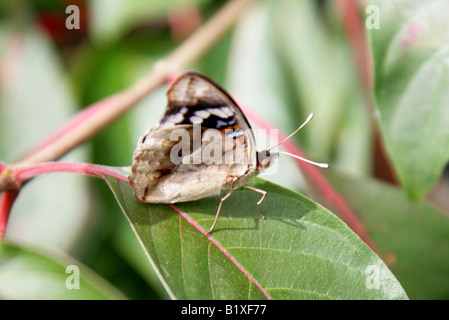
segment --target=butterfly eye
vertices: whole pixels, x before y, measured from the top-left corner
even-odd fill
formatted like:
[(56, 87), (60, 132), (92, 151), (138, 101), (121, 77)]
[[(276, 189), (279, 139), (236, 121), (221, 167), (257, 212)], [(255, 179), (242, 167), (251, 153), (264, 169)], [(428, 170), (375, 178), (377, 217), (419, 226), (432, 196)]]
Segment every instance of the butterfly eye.
[(270, 162), (271, 160), (268, 156), (268, 158), (263, 159), (261, 163), (262, 168), (266, 168), (270, 166)]
[(267, 150), (264, 150), (257, 152), (258, 162), (259, 167), (264, 168), (266, 168), (270, 166), (271, 156), (269, 151)]

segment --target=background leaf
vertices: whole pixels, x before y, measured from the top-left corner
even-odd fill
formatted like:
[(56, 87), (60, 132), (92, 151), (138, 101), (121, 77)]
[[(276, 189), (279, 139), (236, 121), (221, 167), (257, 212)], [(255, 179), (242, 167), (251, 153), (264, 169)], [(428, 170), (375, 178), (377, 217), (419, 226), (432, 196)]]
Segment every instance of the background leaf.
[[(264, 222), (257, 216), (256, 205), (259, 195), (249, 190), (238, 190), (224, 204), (222, 213), (212, 236), (215, 242), (211, 241), (197, 229), (167, 205), (148, 205), (136, 201), (132, 190), (127, 183), (108, 177), (109, 183), (138, 238), (171, 295), (179, 299), (260, 299), (267, 295), (275, 299), (403, 299), (408, 298), (399, 283), (380, 259), (339, 219), (319, 205), (296, 193), (259, 179), (255, 179), (256, 186), (269, 192), (261, 208), (267, 218)], [(185, 212), (204, 230), (208, 230), (214, 218), (215, 212), (211, 203), (219, 203), (219, 196), (175, 206)], [(367, 288), (367, 269), (370, 265), (378, 270), (381, 284), (378, 289)]]
[[(11, 244), (3, 242), (0, 245), (0, 296), (4, 299), (118, 299), (125, 299), (126, 297), (97, 275), (74, 259), (67, 256), (63, 256), (54, 253), (50, 255), (47, 253), (43, 254), (38, 252)], [(67, 278), (75, 273), (66, 271), (68, 266), (75, 266), (79, 268), (79, 289), (68, 289), (66, 285)], [(75, 283), (68, 279), (71, 284)]]
[(411, 198), (418, 199), (426, 195), (438, 180), (449, 158), (449, 94), (446, 89), (449, 84), (449, 32), (449, 3), (443, 0), (421, 1), (391, 1), (377, 0), (370, 3), (379, 7), (381, 15), (380, 29), (374, 29), (370, 32), (374, 63), (375, 78), (374, 89), (380, 125), (385, 146), (402, 185)]
[(337, 173), (331, 170), (326, 175), (338, 191), (359, 216), (371, 238), (375, 243), (381, 254), (389, 263), (389, 267), (401, 283), (411, 299), (448, 299), (449, 293), (449, 217), (430, 204), (424, 201), (416, 202), (410, 200), (399, 188), (365, 177), (356, 177)]

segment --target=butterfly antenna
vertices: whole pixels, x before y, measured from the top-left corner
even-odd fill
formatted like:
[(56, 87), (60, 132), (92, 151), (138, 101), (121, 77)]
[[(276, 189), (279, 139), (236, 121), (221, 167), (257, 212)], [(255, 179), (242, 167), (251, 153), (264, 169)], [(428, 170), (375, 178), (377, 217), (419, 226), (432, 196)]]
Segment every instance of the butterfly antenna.
[(303, 124), (299, 127), (292, 133), (287, 137), (284, 139), (279, 143), (269, 149), (269, 151), (274, 148), (277, 147), (289, 139), (302, 129), (313, 117), (313, 115), (315, 114), (311, 113)]
[(323, 168), (327, 168), (330, 166), (326, 163), (321, 163), (315, 162), (297, 155), (287, 152), (281, 151), (277, 151), (277, 153), (282, 154), (288, 155), (303, 161), (316, 166)]
[[(283, 154), (291, 156), (307, 163), (323, 168), (327, 168), (330, 166), (326, 163), (320, 163), (312, 161), (297, 155), (287, 152), (283, 151), (279, 151), (276, 153), (281, 154)], [(314, 114), (312, 113), (311, 113), (302, 125), (297, 128), (294, 132), (284, 139), (279, 143), (269, 149), (270, 150), (276, 147), (277, 147), (289, 139), (299, 131), (313, 118)]]

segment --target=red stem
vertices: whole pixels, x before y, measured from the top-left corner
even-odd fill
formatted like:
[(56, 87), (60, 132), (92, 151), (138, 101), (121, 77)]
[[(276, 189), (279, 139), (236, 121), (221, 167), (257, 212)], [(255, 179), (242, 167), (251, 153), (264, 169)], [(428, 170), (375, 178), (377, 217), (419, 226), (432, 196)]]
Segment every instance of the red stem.
[[(60, 172), (70, 172), (88, 175), (104, 179), (104, 176), (110, 176), (128, 183), (128, 178), (112, 171), (107, 170), (107, 168), (93, 164), (81, 163), (48, 162), (50, 163), (42, 163), (31, 165), (16, 167), (13, 171), (14, 176), (17, 181), (19, 186), (32, 178), (41, 174)], [(1, 193), (0, 206), (0, 240), (4, 238), (11, 209), (16, 198), (19, 192), (18, 190), (9, 190)], [(6, 166), (0, 162), (0, 173)]]
[[(354, 0), (335, 0), (335, 5), (341, 17), (342, 24), (351, 48), (354, 59), (354, 63), (357, 69), (364, 92), (366, 102), (371, 112), (374, 110), (372, 94), (373, 73), (372, 62), (372, 56), (371, 56), (364, 30), (366, 30), (363, 21), (356, 3)], [(374, 176), (382, 180), (390, 183), (397, 184), (397, 178), (383, 147), (382, 140), (377, 120), (371, 117), (371, 121), (374, 132), (373, 150), (374, 158)], [(362, 8), (368, 4), (367, 1), (363, 1), (361, 6)]]
[(5, 170), (7, 166), (6, 167), (6, 163), (5, 165), (4, 163), (0, 161), (0, 175), (3, 171), (4, 170)]
[(14, 172), (15, 176), (18, 181), (22, 183), (38, 175), (46, 173), (63, 172), (71, 172), (94, 176), (100, 178), (104, 178), (104, 175), (107, 175), (123, 181), (128, 182), (128, 178), (106, 169), (104, 167), (86, 163), (75, 163), (53, 162), (46, 163), (42, 163), (15, 168)]
[(19, 191), (11, 190), (3, 192), (0, 196), (0, 239), (1, 241), (4, 237), (6, 230), (7, 223), (9, 218), (10, 212), (16, 198), (17, 198)]
[(355, 64), (366, 96), (369, 101), (371, 96), (372, 76), (372, 71), (369, 52), (364, 30), (364, 26), (356, 2), (353, 0), (334, 0), (336, 7), (340, 14), (346, 36), (350, 44), (355, 62)]

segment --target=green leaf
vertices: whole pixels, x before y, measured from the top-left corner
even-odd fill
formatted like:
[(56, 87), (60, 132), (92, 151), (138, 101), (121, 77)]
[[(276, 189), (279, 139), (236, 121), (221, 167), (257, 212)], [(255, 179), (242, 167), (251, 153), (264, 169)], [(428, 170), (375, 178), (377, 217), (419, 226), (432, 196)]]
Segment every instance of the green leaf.
[[(0, 296), (4, 299), (65, 299), (69, 300), (78, 299), (124, 299), (125, 297), (121, 293), (90, 270), (73, 259), (66, 256), (57, 256), (46, 253), (37, 252), (8, 243), (2, 242), (0, 245)], [(66, 267), (73, 266), (79, 270), (79, 287), (76, 279), (77, 273), (71, 268)]]
[[(181, 215), (164, 203), (148, 205), (137, 201), (128, 183), (111, 177), (106, 177), (120, 205), (148, 256), (172, 298), (183, 299), (262, 299), (268, 297), (274, 299), (406, 299), (407, 295), (384, 263), (340, 220), (324, 208), (299, 194), (260, 179), (253, 180), (256, 186), (267, 191), (268, 195), (261, 208), (267, 219), (262, 221), (257, 213), (256, 204), (260, 197), (257, 193), (244, 189), (237, 189), (225, 203), (216, 227), (209, 237), (205, 232), (212, 225), (220, 197), (214, 197), (176, 205)], [(372, 269), (376, 270), (378, 285), (374, 289), (372, 285)], [(122, 168), (122, 175), (129, 175), (129, 168)]]
[(401, 184), (411, 198), (418, 199), (426, 195), (439, 178), (449, 158), (449, 90), (449, 48), (447, 44), (449, 40), (449, 2), (444, 0), (396, 2), (396, 1), (377, 0), (369, 3), (378, 6), (380, 14), (380, 29), (374, 29), (370, 31), (375, 69), (374, 90), (381, 130), (385, 145)]
[(329, 172), (327, 176), (338, 191), (345, 199), (349, 206), (357, 212), (371, 238), (375, 243), (382, 256), (390, 260), (390, 268), (402, 285), (411, 299), (449, 299), (449, 218), (425, 201), (417, 202), (409, 200), (402, 190), (387, 184), (367, 178), (357, 178)]

